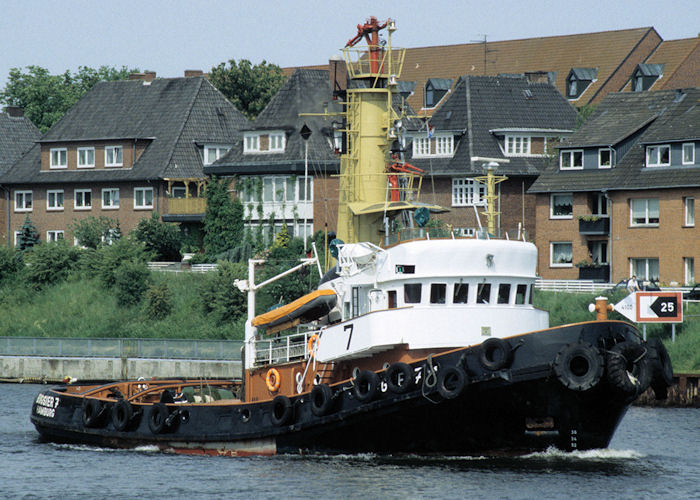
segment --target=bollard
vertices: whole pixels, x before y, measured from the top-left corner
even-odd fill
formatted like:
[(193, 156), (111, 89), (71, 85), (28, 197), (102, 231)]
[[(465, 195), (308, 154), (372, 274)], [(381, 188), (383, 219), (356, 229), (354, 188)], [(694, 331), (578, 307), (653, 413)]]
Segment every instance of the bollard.
[(614, 308), (612, 304), (607, 304), (607, 297), (600, 296), (595, 298), (596, 302), (595, 304), (589, 304), (589, 312), (596, 312), (596, 321), (603, 321), (608, 319), (608, 312), (612, 312)]

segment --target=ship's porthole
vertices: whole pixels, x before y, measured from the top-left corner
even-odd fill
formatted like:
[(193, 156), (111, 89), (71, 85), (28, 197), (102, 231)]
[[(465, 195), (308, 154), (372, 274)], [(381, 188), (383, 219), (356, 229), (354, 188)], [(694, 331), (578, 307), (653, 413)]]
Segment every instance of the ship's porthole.
[(246, 409), (241, 410), (241, 418), (243, 422), (249, 422), (251, 415), (251, 414), (250, 410), (246, 408)]

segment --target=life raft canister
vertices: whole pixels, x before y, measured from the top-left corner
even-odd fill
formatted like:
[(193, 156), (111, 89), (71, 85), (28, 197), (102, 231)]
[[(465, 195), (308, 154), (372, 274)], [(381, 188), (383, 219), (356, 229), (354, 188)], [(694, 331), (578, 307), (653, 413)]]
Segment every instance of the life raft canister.
[(315, 357), (315, 355), (314, 348), (317, 347), (319, 339), (320, 338), (318, 334), (312, 334), (308, 341), (308, 346), (309, 357), (311, 358)]
[(279, 390), (281, 382), (281, 378), (278, 370), (274, 368), (270, 368), (267, 373), (266, 378), (266, 383), (267, 387), (270, 392), (276, 392)]

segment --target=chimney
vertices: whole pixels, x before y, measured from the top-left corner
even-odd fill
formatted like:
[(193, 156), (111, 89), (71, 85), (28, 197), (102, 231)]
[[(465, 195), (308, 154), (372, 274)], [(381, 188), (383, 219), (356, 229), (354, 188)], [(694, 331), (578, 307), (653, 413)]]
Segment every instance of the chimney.
[(145, 78), (145, 74), (143, 73), (131, 73), (129, 76), (129, 80), (144, 80)]
[(339, 96), (344, 99), (347, 87), (347, 69), (345, 61), (339, 55), (333, 55), (329, 61), (329, 78), (333, 96), (333, 100), (337, 100)]
[(6, 106), (3, 110), (7, 113), (9, 117), (13, 117), (17, 118), (25, 116), (24, 115), (23, 108), (18, 106)]
[(184, 77), (187, 78), (201, 76), (204, 74), (202, 70), (196, 70), (190, 69), (184, 71)]
[(525, 72), (525, 77), (529, 83), (551, 83), (549, 77), (549, 72), (543, 71), (534, 71), (530, 72)]
[(144, 80), (149, 83), (153, 81), (156, 77), (156, 72), (154, 71), (148, 71), (144, 72), (144, 74), (145, 77)]

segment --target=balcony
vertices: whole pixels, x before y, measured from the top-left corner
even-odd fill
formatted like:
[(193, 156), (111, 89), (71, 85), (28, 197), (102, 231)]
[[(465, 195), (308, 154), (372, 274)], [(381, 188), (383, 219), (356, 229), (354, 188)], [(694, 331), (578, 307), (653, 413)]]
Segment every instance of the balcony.
[(609, 282), (610, 270), (610, 266), (607, 264), (603, 264), (599, 265), (578, 265), (579, 273), (578, 279), (583, 280), (591, 280), (599, 282)]
[(579, 233), (583, 235), (608, 235), (610, 232), (610, 222), (608, 216), (591, 215), (579, 216)]
[(206, 209), (206, 198), (198, 197), (192, 197), (188, 198), (168, 198), (167, 203), (167, 208), (166, 213), (162, 216), (164, 222), (197, 222), (203, 220)]

